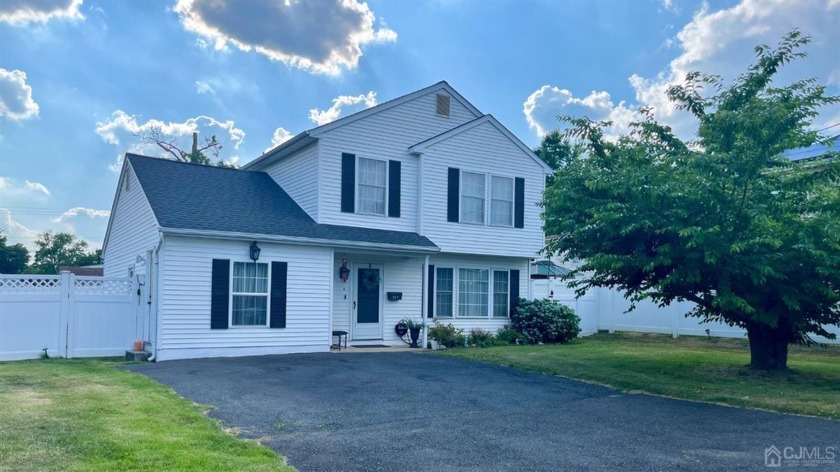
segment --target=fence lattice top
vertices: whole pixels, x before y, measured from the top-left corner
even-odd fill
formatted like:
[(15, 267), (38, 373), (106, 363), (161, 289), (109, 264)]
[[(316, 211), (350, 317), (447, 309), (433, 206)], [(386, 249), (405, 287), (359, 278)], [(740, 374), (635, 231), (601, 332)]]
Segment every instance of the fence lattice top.
[(78, 293), (95, 294), (127, 294), (131, 293), (133, 285), (131, 278), (101, 278), (103, 277), (90, 278), (76, 277), (74, 290)]
[[(0, 275), (0, 293), (13, 294), (56, 294), (61, 293), (63, 276), (27, 275)], [(66, 278), (68, 287), (76, 293), (99, 295), (124, 295), (131, 294), (134, 286), (134, 279), (126, 277), (100, 277), (72, 276)]]
[(0, 276), (0, 292), (7, 293), (59, 293), (61, 289), (61, 278), (58, 276)]

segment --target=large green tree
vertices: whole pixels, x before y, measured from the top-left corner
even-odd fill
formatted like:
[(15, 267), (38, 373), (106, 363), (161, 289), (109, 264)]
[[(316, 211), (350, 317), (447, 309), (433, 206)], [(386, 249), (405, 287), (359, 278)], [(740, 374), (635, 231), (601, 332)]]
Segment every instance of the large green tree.
[[(542, 139), (539, 146), (533, 150), (543, 161), (553, 169), (557, 169), (565, 166), (570, 160), (579, 155), (584, 151), (583, 147), (571, 142), (561, 131), (555, 130), (546, 134)], [(554, 175), (549, 175), (546, 179), (546, 185), (548, 186), (552, 184), (554, 180)]]
[(6, 236), (0, 230), (0, 274), (18, 274), (24, 272), (27, 266), (29, 258), (29, 253), (26, 247), (21, 244), (8, 245)]
[(88, 245), (86, 241), (78, 239), (72, 234), (64, 232), (56, 232), (48, 231), (40, 234), (35, 243), (37, 248), (34, 256), (34, 260), (31, 268), (33, 272), (47, 274), (57, 274), (60, 266), (74, 266), (101, 263), (101, 254), (99, 250), (88, 253)]
[(683, 83), (668, 90), (669, 98), (700, 121), (696, 141), (687, 144), (676, 137), (668, 127), (658, 124), (647, 109), (629, 134), (613, 142), (603, 140), (603, 124), (580, 118), (566, 118), (575, 127), (567, 134), (585, 143), (587, 154), (574, 157), (559, 170), (544, 199), (548, 251), (586, 262), (571, 275), (582, 277), (575, 284), (580, 293), (591, 287), (609, 287), (622, 291), (632, 302), (649, 299), (663, 305), (686, 300), (697, 304), (691, 315), (744, 328), (749, 338), (752, 368), (772, 370), (786, 368), (789, 343), (810, 343), (813, 334), (834, 338), (825, 328), (840, 322), (840, 158), (834, 154), (804, 163), (793, 163), (780, 155), (786, 150), (809, 145), (821, 140), (811, 125), (821, 106), (836, 102), (815, 79), (801, 80), (785, 86), (774, 86), (773, 79), (782, 66), (805, 55), (800, 49), (810, 41), (796, 30), (784, 37), (777, 48), (756, 47), (757, 62), (729, 85), (717, 77), (694, 72)]

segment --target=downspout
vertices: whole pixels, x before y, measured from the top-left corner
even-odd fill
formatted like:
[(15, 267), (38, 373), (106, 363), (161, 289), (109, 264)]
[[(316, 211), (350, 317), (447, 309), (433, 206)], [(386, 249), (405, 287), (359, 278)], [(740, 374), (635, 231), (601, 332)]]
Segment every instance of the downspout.
[[(151, 296), (155, 297), (150, 310), (150, 319), (149, 338), (152, 349), (151, 355), (147, 361), (151, 362), (155, 361), (156, 357), (158, 332), (159, 298), (158, 284), (159, 276), (159, 254), (163, 241), (163, 233), (159, 231), (159, 241), (151, 251), (153, 254), (151, 266), (149, 272), (149, 279), (147, 282), (149, 286), (150, 303), (152, 301)], [(154, 323), (151, 319), (152, 310), (154, 313)]]
[(430, 301), (428, 298), (428, 288), (427, 286), (429, 282), (428, 272), (429, 268), (429, 257), (427, 254), (424, 258), (422, 284), (421, 290), (422, 292), (422, 308), (421, 319), (425, 326), (423, 332), (422, 348), (426, 349), (428, 345), (428, 321), (427, 314)]

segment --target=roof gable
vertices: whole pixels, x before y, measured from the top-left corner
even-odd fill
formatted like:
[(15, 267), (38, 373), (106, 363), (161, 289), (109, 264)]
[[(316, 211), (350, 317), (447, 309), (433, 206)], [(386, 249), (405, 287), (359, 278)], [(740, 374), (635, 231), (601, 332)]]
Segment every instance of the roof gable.
[(422, 154), (429, 148), (448, 139), (459, 135), (485, 123), (489, 123), (500, 132), (509, 140), (518, 147), (533, 160), (542, 167), (545, 172), (551, 173), (552, 169), (538, 156), (520, 140), (497, 120), (493, 116), (488, 114), (433, 137), (416, 144), (409, 147), (409, 152), (413, 154)]
[(441, 81), (435, 84), (355, 113), (309, 130), (300, 133), (293, 138), (270, 150), (251, 162), (245, 164), (242, 168), (246, 170), (258, 170), (291, 154), (301, 148), (309, 145), (326, 132), (393, 108), (431, 93), (440, 92), (446, 92), (451, 98), (459, 103), (476, 117), (482, 117), (481, 112), (445, 81)]

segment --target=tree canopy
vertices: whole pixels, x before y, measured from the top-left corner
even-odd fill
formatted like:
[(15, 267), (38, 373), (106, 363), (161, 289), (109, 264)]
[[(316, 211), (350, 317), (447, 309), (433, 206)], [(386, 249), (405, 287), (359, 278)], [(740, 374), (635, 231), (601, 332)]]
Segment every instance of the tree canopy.
[(0, 274), (18, 274), (24, 272), (27, 266), (29, 259), (29, 251), (20, 243), (12, 245), (7, 245), (7, 237), (0, 232)]
[(610, 287), (621, 291), (633, 302), (648, 298), (664, 306), (685, 299), (697, 305), (690, 315), (746, 328), (750, 343), (752, 368), (785, 369), (789, 343), (809, 343), (813, 334), (834, 338), (824, 327), (840, 323), (840, 158), (831, 154), (803, 163), (793, 163), (780, 155), (786, 150), (810, 145), (823, 139), (811, 128), (821, 106), (839, 102), (812, 78), (777, 87), (772, 81), (781, 67), (806, 55), (800, 49), (810, 41), (797, 30), (785, 36), (776, 48), (757, 46), (757, 61), (728, 86), (718, 77), (693, 71), (682, 85), (669, 88), (668, 97), (699, 120), (696, 142), (683, 142), (667, 127), (656, 122), (650, 110), (641, 109), (642, 119), (632, 125), (630, 133), (613, 142), (605, 141), (602, 130), (608, 123), (565, 117), (573, 128), (564, 134), (585, 146), (585, 154), (572, 156), (555, 174), (555, 182), (546, 190), (544, 219), (548, 252), (585, 261), (573, 274), (579, 294), (591, 287)]
[(35, 244), (37, 248), (31, 268), (31, 272), (47, 274), (58, 274), (59, 266), (70, 266), (93, 265), (101, 263), (101, 250), (87, 252), (88, 245), (86, 241), (78, 239), (70, 233), (48, 231), (40, 234)]

